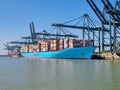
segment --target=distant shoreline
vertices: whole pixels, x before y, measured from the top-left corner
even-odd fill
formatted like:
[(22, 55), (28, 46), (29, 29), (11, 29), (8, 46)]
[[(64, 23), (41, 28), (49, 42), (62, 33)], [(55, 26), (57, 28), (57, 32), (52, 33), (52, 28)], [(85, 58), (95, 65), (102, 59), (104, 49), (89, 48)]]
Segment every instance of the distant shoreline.
[(8, 55), (0, 55), (0, 57), (8, 57)]

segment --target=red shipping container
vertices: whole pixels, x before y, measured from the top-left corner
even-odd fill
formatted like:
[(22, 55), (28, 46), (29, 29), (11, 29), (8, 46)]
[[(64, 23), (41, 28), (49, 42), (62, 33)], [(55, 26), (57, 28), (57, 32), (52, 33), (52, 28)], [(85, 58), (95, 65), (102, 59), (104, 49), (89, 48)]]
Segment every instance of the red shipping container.
[(84, 40), (80, 40), (80, 46), (84, 46)]
[(80, 40), (80, 46), (92, 46), (93, 44), (91, 40)]
[(74, 39), (74, 47), (80, 47), (80, 40), (76, 39)]
[(88, 40), (87, 42), (87, 46), (93, 46), (93, 44), (92, 40)]
[(39, 48), (38, 46), (40, 52), (41, 50), (41, 43), (38, 44)]

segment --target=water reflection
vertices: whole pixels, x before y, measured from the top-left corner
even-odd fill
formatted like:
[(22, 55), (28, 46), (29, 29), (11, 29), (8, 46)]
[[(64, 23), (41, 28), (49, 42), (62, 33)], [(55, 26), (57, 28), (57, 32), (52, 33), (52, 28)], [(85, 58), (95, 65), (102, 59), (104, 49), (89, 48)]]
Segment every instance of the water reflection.
[(106, 61), (92, 60), (86, 61), (88, 60), (68, 60), (50, 59), (30, 58), (0, 58), (0, 90), (119, 90), (120, 88), (120, 63), (119, 64), (120, 61), (116, 62), (112, 61)]

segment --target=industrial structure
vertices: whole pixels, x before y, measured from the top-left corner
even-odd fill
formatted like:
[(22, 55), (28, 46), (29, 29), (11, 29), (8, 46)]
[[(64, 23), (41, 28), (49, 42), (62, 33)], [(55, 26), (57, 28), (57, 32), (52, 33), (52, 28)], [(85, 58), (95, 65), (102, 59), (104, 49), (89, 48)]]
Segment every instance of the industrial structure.
[[(100, 0), (103, 6), (103, 8), (97, 6), (99, 5), (95, 4), (98, 2), (94, 0), (86, 0), (86, 1), (94, 12), (98, 18), (99, 20), (99, 22), (98, 22), (88, 14), (85, 14), (80, 17), (76, 18), (77, 19), (70, 20), (66, 22), (59, 24), (58, 22), (51, 25), (57, 27), (56, 33), (50, 32), (49, 32), (46, 30), (44, 30), (40, 32), (35, 32), (35, 29), (34, 24), (32, 21), (29, 25), (30, 27), (30, 31), (31, 35), (26, 37), (21, 37), (22, 39), (22, 41), (12, 41), (8, 43), (12, 44), (16, 44), (12, 46), (11, 47), (11, 51), (13, 48), (13, 46), (16, 46), (16, 49), (19, 45), (19, 49), (23, 44), (27, 45), (32, 44), (36, 44), (37, 40), (39, 39), (43, 40), (52, 39), (59, 39), (60, 37), (67, 38), (71, 38), (69, 37), (75, 38), (79, 37), (71, 33), (68, 33), (65, 31), (67, 27), (68, 28), (78, 29), (82, 31), (82, 39), (85, 40), (89, 40), (93, 41), (93, 45), (97, 47), (97, 48), (96, 52), (100, 54), (100, 53), (105, 52), (116, 53), (116, 51), (120, 46), (120, 0), (118, 0), (114, 1), (114, 4), (109, 1), (111, 0)], [(10, 47), (8, 48), (8, 45), (5, 45), (10, 51)]]
[(34, 37), (35, 30), (34, 32), (35, 28), (34, 30), (34, 23), (32, 23), (34, 22), (30, 23), (30, 26), (31, 36), (23, 37), (20, 38), (23, 40), (11, 41), (6, 43), (8, 44), (4, 44), (5, 48), (5, 50), (8, 50), (8, 55), (10, 56), (14, 54), (20, 54), (20, 50), (23, 44), (24, 45), (35, 44), (35, 40), (34, 42), (35, 38), (35, 35)]
[[(93, 40), (94, 44), (94, 45), (98, 47), (98, 51), (99, 53), (102, 52), (114, 52), (115, 54), (117, 47), (118, 42), (119, 44), (120, 38), (120, 0), (116, 0), (114, 7), (109, 0), (101, 0), (101, 1), (104, 6), (105, 7), (101, 10), (99, 9), (102, 9), (98, 7), (95, 1), (96, 0), (86, 0), (89, 5), (94, 12), (97, 16), (99, 19), (101, 23), (100, 23), (98, 27), (95, 22), (92, 21), (94, 21), (88, 14), (84, 14), (82, 17), (66, 22), (66, 23), (59, 24), (57, 23), (51, 25), (53, 26), (69, 28), (73, 28), (83, 30), (82, 33), (83, 31), (83, 39), (87, 38)], [(75, 21), (75, 20), (77, 21), (78, 20), (77, 24), (71, 25), (68, 23)], [(81, 25), (78, 25), (78, 23), (80, 23), (81, 18), (83, 19), (83, 21)]]

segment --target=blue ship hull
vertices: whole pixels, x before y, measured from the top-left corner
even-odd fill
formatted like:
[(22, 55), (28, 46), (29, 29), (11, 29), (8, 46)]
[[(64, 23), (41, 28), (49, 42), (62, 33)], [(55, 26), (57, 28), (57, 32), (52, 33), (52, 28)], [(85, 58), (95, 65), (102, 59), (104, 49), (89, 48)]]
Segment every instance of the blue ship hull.
[(20, 54), (24, 57), (34, 57), (49, 58), (56, 58), (71, 59), (90, 59), (91, 58), (93, 53), (95, 49), (95, 47), (93, 46), (86, 46), (84, 47), (72, 48), (68, 48), (63, 50), (57, 51), (51, 51), (37, 52), (25, 52)]

